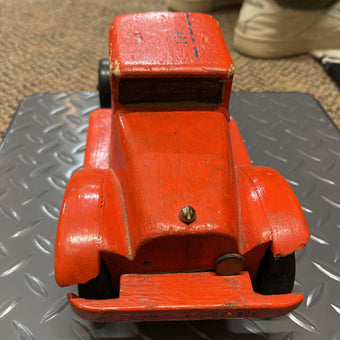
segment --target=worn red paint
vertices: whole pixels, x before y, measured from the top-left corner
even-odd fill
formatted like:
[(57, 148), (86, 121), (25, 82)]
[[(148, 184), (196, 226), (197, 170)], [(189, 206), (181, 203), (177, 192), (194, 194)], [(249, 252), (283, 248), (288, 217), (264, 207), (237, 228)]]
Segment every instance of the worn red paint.
[(241, 272), (239, 276), (229, 277), (216, 276), (213, 272), (206, 273), (158, 274), (149, 275), (141, 274), (131, 274), (123, 275), (121, 281), (121, 296), (114, 300), (89, 300), (79, 298), (73, 294), (68, 294), (73, 309), (79, 316), (92, 321), (124, 321), (163, 320), (187, 320), (233, 318), (254, 317), (281, 316), (291, 311), (299, 305), (303, 298), (302, 294), (287, 294), (283, 297), (278, 295), (274, 296), (264, 296), (253, 292), (248, 272)]
[[(299, 249), (308, 242), (309, 231), (299, 204), (288, 184), (274, 169), (252, 165), (235, 122), (230, 118), (228, 110), (233, 66), (218, 25), (212, 17), (199, 14), (171, 13), (146, 13), (121, 16), (114, 20), (110, 32), (110, 56), (113, 109), (100, 109), (91, 114), (83, 169), (73, 175), (66, 189), (57, 232), (55, 263), (55, 276), (59, 285), (64, 286), (87, 282), (98, 275), (101, 257), (111, 272), (113, 284), (117, 285), (121, 276), (120, 299), (89, 301), (69, 296), (72, 307), (82, 317), (98, 321), (197, 318), (247, 317), (272, 317), (288, 312), (301, 302), (301, 296), (291, 295), (265, 297), (254, 293), (245, 274), (221, 279), (213, 273), (188, 274), (192, 272), (214, 270), (216, 259), (227, 253), (237, 253), (244, 256), (246, 269), (252, 278), (256, 273), (257, 267), (267, 247), (271, 247), (274, 255), (285, 256)], [(119, 81), (124, 78), (180, 78), (189, 76), (195, 78), (212, 78), (224, 81), (222, 100), (218, 105), (190, 103), (123, 105), (119, 102)], [(173, 279), (191, 281), (191, 288), (179, 295), (187, 302), (185, 308), (179, 307), (177, 300), (165, 300), (181, 288)], [(193, 206), (197, 215), (194, 222), (187, 224), (179, 219), (180, 208), (187, 205)], [(139, 293), (136, 301), (123, 298), (127, 286)], [(153, 286), (162, 281), (162, 289), (156, 296)], [(205, 294), (216, 303), (213, 308), (206, 300)], [(154, 273), (173, 273), (163, 276)]]

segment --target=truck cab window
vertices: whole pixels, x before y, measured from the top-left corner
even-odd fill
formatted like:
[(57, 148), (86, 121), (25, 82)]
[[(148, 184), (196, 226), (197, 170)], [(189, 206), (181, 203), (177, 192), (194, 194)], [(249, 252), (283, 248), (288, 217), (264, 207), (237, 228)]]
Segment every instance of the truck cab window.
[(122, 105), (148, 103), (181, 103), (185, 102), (194, 103), (203, 103), (217, 105), (221, 105), (224, 81), (219, 78), (197, 77), (186, 78), (178, 77), (179, 78), (174, 77), (172, 78), (121, 78), (119, 81), (119, 101)]

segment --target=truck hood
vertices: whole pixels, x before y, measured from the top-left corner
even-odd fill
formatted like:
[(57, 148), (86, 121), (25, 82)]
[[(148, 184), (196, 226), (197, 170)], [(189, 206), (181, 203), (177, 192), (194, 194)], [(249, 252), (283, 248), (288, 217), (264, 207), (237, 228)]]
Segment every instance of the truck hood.
[[(196, 249), (202, 253), (209, 252), (205, 266), (214, 262), (221, 253), (236, 251), (238, 220), (237, 197), (227, 118), (221, 113), (205, 111), (170, 111), (168, 112), (142, 112), (117, 115), (114, 119), (113, 156), (112, 164), (119, 180), (124, 194), (130, 251), (145, 264), (153, 261), (163, 253), (171, 252), (171, 257), (177, 258), (176, 269), (180, 260), (190, 262), (190, 249)], [(192, 223), (183, 223), (179, 217), (181, 207), (190, 205), (195, 209), (196, 217)], [(163, 264), (167, 262), (163, 257)]]

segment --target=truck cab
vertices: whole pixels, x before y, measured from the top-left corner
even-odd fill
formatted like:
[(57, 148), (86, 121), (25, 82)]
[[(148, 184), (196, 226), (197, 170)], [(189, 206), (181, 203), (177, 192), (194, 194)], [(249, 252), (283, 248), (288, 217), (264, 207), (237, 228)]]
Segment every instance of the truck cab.
[(218, 110), (227, 114), (234, 68), (229, 53), (224, 42), (223, 35), (216, 20), (209, 15), (189, 13), (151, 13), (147, 15), (143, 13), (132, 16), (120, 16), (115, 19), (110, 28), (109, 58), (113, 107), (115, 111), (125, 110), (130, 107), (187, 108)]

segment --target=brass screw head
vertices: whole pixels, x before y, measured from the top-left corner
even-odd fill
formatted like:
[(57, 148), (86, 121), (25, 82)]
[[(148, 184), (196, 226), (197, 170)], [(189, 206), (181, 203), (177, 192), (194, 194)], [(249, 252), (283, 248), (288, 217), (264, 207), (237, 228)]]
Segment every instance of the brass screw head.
[(179, 215), (180, 218), (183, 222), (188, 224), (192, 222), (196, 219), (196, 214), (195, 210), (192, 206), (188, 205), (183, 207), (182, 208)]

